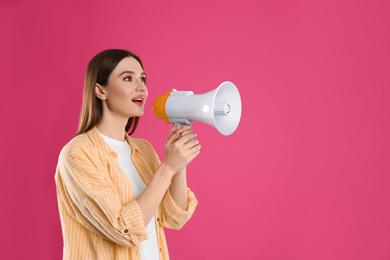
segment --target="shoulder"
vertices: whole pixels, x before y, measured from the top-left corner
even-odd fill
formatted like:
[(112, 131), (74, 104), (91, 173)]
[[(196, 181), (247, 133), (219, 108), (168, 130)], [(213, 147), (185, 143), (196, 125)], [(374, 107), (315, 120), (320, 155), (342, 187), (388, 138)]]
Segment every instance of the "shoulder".
[(62, 149), (59, 155), (58, 160), (56, 174), (56, 179), (63, 175), (70, 175), (75, 176), (79, 170), (80, 166), (86, 162), (90, 160), (89, 158), (97, 157), (94, 154), (94, 150), (93, 146), (91, 142), (86, 134), (82, 134), (75, 137), (66, 144)]
[(70, 156), (74, 156), (78, 154), (80, 155), (85, 154), (90, 154), (95, 152), (96, 148), (93, 144), (87, 134), (85, 133), (83, 134), (78, 135), (68, 142), (62, 149), (60, 153), (60, 158), (64, 159)]

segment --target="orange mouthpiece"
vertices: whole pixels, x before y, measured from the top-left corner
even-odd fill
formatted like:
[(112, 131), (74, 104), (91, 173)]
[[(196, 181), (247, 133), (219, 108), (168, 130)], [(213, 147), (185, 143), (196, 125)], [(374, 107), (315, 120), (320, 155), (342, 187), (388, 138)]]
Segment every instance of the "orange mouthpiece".
[(169, 91), (164, 95), (158, 97), (154, 100), (153, 105), (153, 109), (155, 114), (158, 118), (162, 119), (168, 124), (170, 124), (169, 119), (167, 116), (165, 109), (166, 102), (168, 98), (173, 90), (172, 88), (170, 91)]

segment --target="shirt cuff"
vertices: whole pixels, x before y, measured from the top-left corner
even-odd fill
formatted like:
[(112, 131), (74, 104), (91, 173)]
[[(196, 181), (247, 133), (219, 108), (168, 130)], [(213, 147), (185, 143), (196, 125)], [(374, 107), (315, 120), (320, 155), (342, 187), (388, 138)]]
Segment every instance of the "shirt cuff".
[(131, 239), (133, 245), (137, 245), (144, 240), (148, 239), (147, 228), (143, 220), (143, 216), (138, 204), (134, 199), (134, 201), (123, 207), (121, 211), (121, 215), (124, 223), (124, 227), (120, 231), (125, 235), (129, 235)]
[(172, 197), (170, 192), (170, 188), (169, 187), (164, 198), (162, 202), (163, 203), (163, 207), (167, 216), (173, 220), (178, 224), (185, 224), (191, 217), (194, 212), (196, 207), (198, 203), (193, 192), (188, 188), (187, 189), (188, 206), (186, 210), (184, 210), (177, 205)]

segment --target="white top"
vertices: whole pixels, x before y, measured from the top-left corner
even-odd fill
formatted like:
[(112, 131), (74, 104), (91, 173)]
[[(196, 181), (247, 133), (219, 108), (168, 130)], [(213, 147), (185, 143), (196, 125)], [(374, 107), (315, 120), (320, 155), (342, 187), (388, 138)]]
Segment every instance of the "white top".
[[(102, 134), (101, 135), (112, 150), (118, 154), (118, 159), (119, 165), (127, 175), (129, 178), (133, 188), (134, 199), (137, 199), (146, 187), (145, 183), (135, 167), (131, 159), (131, 148), (127, 141), (120, 141), (106, 136)], [(140, 252), (140, 256), (141, 260), (159, 260), (159, 252), (157, 240), (155, 221), (155, 217), (154, 215), (150, 222), (148, 223), (147, 228), (149, 239), (143, 241), (139, 244)]]

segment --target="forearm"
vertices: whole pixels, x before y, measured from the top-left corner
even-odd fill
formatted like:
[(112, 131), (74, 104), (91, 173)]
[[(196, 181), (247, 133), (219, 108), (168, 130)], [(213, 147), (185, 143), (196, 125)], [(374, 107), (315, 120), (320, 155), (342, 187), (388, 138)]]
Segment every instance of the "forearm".
[(181, 209), (186, 210), (188, 206), (187, 189), (186, 172), (186, 168), (184, 168), (184, 169), (177, 173), (172, 179), (171, 185), (170, 189), (171, 195), (175, 202)]
[(172, 176), (173, 175), (167, 167), (163, 164), (157, 169), (157, 170), (149, 183), (141, 194), (136, 200), (142, 212), (143, 218), (145, 225), (149, 223), (156, 211), (159, 205), (171, 182)]

